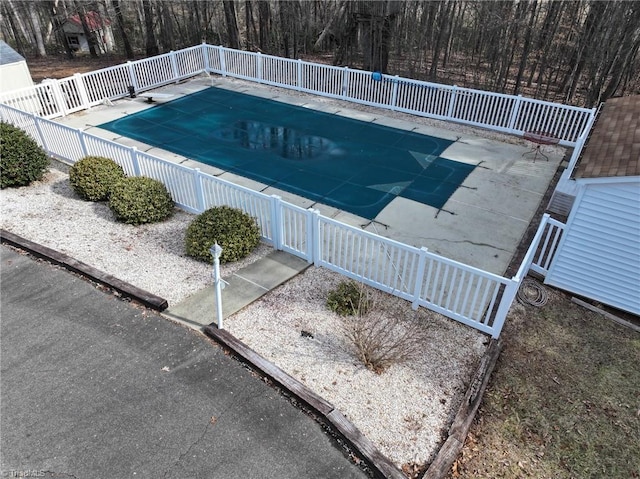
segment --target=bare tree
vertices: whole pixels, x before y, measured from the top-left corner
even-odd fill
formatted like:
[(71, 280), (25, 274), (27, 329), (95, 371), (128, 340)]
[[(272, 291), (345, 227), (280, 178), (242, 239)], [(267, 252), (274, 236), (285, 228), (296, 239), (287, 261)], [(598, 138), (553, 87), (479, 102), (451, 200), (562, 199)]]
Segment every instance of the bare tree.
[(115, 14), (117, 29), (124, 48), (126, 57), (129, 59), (134, 59), (134, 54), (133, 49), (130, 42), (126, 27), (124, 18), (119, 0), (110, 0)]
[(91, 57), (97, 58), (98, 54), (96, 48), (97, 41), (96, 40), (93, 25), (89, 26), (87, 21), (85, 8), (84, 4), (81, 4), (78, 0), (74, 0), (74, 4), (83, 30), (84, 35), (87, 40), (88, 45)]
[(233, 0), (223, 0), (223, 5), (226, 23), (228, 38), (228, 43), (231, 48), (240, 49), (240, 44), (239, 33), (236, 14), (235, 8)]
[(48, 0), (41, 2), (22, 0), (5, 0), (0, 7), (3, 36), (24, 54), (44, 54), (53, 39), (72, 56), (62, 24), (78, 10), (91, 48), (97, 48), (87, 18), (90, 9), (113, 19), (118, 41), (130, 59), (136, 49), (151, 55), (193, 45), (202, 41), (297, 58), (313, 53), (318, 58), (326, 58), (335, 65), (347, 65), (434, 81), (502, 92), (511, 92), (549, 100), (590, 106), (611, 96), (640, 91), (640, 2), (589, 0), (570, 1), (506, 0), (491, 2), (483, 0), (304, 0), (222, 0)]
[(159, 55), (159, 50), (157, 42), (155, 33), (154, 26), (153, 8), (150, 0), (144, 0), (142, 1), (144, 16), (145, 31), (146, 43), (146, 52), (147, 56)]
[(2, 2), (3, 21), (7, 22), (11, 31), (16, 48), (22, 55), (26, 55), (26, 44), (28, 40), (22, 28), (20, 28), (16, 14), (15, 8), (12, 6), (10, 1)]
[(47, 2), (48, 11), (52, 22), (54, 33), (59, 45), (63, 47), (67, 58), (69, 59), (73, 58), (73, 51), (70, 46), (67, 38), (63, 30), (63, 24), (66, 17), (63, 10), (59, 7), (59, 0), (52, 0)]
[(34, 39), (35, 39), (37, 48), (37, 55), (43, 57), (47, 55), (43, 35), (43, 28), (41, 24), (39, 14), (37, 10), (37, 5), (33, 3), (29, 2), (27, 4), (30, 22)]
[(254, 16), (253, 12), (253, 8), (251, 0), (245, 0), (245, 24), (246, 32), (245, 45), (248, 50), (255, 49), (258, 43), (258, 34)]

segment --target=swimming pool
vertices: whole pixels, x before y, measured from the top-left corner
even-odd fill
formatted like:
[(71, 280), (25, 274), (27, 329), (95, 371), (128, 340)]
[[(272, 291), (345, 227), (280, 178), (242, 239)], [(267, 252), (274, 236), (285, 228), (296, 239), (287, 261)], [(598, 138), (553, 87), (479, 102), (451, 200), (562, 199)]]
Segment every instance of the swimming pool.
[(381, 210), (398, 195), (440, 209), (476, 166), (445, 159), (439, 156), (452, 142), (448, 140), (419, 134), (214, 87), (204, 90), (98, 126), (99, 127), (263, 183), (355, 214), (373, 220)]

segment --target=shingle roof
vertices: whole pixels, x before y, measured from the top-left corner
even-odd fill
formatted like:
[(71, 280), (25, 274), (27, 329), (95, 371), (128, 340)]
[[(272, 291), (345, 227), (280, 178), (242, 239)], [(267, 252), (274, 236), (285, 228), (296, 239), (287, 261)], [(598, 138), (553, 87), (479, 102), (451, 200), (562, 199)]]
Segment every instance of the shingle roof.
[(23, 57), (14, 50), (6, 43), (0, 39), (0, 65), (6, 65), (20, 62), (25, 61), (24, 57)]
[(574, 174), (574, 178), (592, 178), (626, 176), (640, 176), (640, 95), (637, 95), (608, 99), (602, 109), (584, 149)]
[[(98, 12), (93, 11), (89, 11), (84, 14), (86, 23), (90, 31), (95, 31), (100, 29), (111, 24), (108, 19), (103, 19)], [(72, 22), (78, 26), (82, 25), (79, 14), (75, 14), (68, 18), (68, 21)]]

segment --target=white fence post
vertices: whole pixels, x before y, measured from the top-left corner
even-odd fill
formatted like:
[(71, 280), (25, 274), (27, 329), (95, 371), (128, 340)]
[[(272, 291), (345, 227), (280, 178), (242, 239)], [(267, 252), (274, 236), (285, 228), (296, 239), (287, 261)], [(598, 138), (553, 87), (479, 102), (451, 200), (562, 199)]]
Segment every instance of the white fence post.
[(422, 288), (426, 266), (426, 262), (428, 250), (426, 247), (421, 247), (419, 254), (419, 260), (415, 280), (413, 291), (413, 296), (412, 307), (415, 311), (418, 309)]
[(348, 96), (349, 84), (349, 69), (346, 65), (343, 69), (343, 77), (342, 92), (342, 96), (345, 100)]
[(447, 115), (447, 117), (452, 118), (454, 113), (456, 100), (457, 100), (457, 86), (453, 84), (451, 98), (449, 104)]
[(176, 55), (174, 51), (170, 51), (169, 53), (171, 65), (172, 66), (173, 76), (176, 83), (178, 83), (179, 77), (179, 73), (176, 59)]
[(257, 77), (258, 81), (262, 82), (263, 78), (263, 60), (261, 52), (258, 52), (257, 55)]
[(199, 213), (203, 212), (206, 208), (205, 205), (204, 194), (202, 184), (201, 170), (198, 168), (194, 168), (194, 177), (196, 196), (196, 202)]
[(135, 176), (141, 176), (141, 172), (139, 164), (138, 156), (137, 151), (137, 147), (130, 147), (130, 151), (134, 173)]
[(84, 136), (84, 132), (80, 129), (75, 130), (77, 131), (81, 148), (82, 149), (83, 157), (89, 156), (88, 155), (88, 151), (86, 145)]
[(226, 68), (226, 64), (224, 50), (224, 46), (220, 45), (219, 44), (218, 49), (220, 61), (220, 66), (223, 78), (227, 76)]
[(306, 210), (306, 223), (307, 239), (306, 258), (309, 263), (314, 263), (314, 254), (317, 237), (314, 233), (314, 225), (315, 215), (313, 209)]
[(511, 305), (514, 300), (520, 284), (519, 280), (512, 279), (507, 283), (502, 295), (499, 306), (494, 319), (492, 327), (492, 338), (497, 338), (499, 337), (507, 315)]
[(203, 41), (201, 50), (203, 57), (204, 71), (208, 74), (210, 74), (210, 64), (209, 60), (208, 47), (207, 43)]
[(47, 154), (47, 156), (51, 156), (51, 152), (49, 148), (48, 147), (48, 143), (45, 136), (40, 124), (40, 119), (37, 115), (32, 115), (34, 119), (34, 123), (42, 144)]
[(399, 81), (399, 77), (400, 76), (396, 75), (394, 80), (393, 81), (392, 94), (391, 105), (390, 105), (392, 110), (396, 110), (397, 108), (397, 97)]
[(319, 210), (314, 210), (310, 209), (311, 222), (311, 226), (310, 234), (311, 232), (312, 254), (310, 259), (314, 264), (316, 266), (320, 266), (320, 263), (322, 255), (322, 246), (320, 226), (320, 214)]
[(66, 116), (67, 112), (66, 105), (60, 85), (59, 81), (55, 79), (48, 79), (42, 82), (47, 85), (52, 96), (55, 104), (58, 110), (63, 115), (61, 116)]
[(127, 61), (127, 67), (128, 67), (131, 84), (131, 86), (133, 86), (135, 91), (139, 90), (138, 89), (138, 84), (133, 63), (131, 61)]
[(301, 90), (303, 85), (302, 80), (302, 60), (298, 58), (297, 63), (297, 86), (298, 90)]
[(516, 123), (519, 112), (520, 106), (522, 99), (522, 95), (518, 95), (513, 106), (511, 114), (507, 128), (511, 131), (513, 131)]
[(281, 197), (277, 195), (271, 195), (271, 216), (272, 234), (273, 248), (276, 250), (282, 250), (282, 226)]
[(80, 98), (84, 109), (89, 109), (90, 105), (90, 101), (88, 95), (83, 79), (83, 75), (76, 73), (74, 77)]

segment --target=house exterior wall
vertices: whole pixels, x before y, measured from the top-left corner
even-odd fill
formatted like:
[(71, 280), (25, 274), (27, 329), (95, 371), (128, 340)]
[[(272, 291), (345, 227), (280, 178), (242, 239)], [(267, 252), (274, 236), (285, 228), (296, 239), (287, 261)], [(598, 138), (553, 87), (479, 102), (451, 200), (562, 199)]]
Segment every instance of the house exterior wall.
[(29, 70), (25, 61), (14, 63), (0, 66), (0, 93), (4, 93), (9, 91), (33, 86), (33, 82)]
[[(88, 41), (81, 26), (75, 24), (71, 22), (68, 22), (64, 24), (63, 30), (70, 41), (70, 46), (77, 51), (88, 52), (90, 51)], [(102, 28), (94, 30), (98, 43), (97, 48), (103, 53), (105, 53), (113, 51), (115, 47), (115, 42), (112, 30), (110, 26), (105, 26)], [(76, 38), (78, 43), (76, 43), (70, 40)]]
[(604, 178), (584, 182), (578, 181), (581, 187), (567, 224), (566, 229), (546, 278), (545, 283), (635, 314), (640, 314), (640, 177), (614, 178)]

